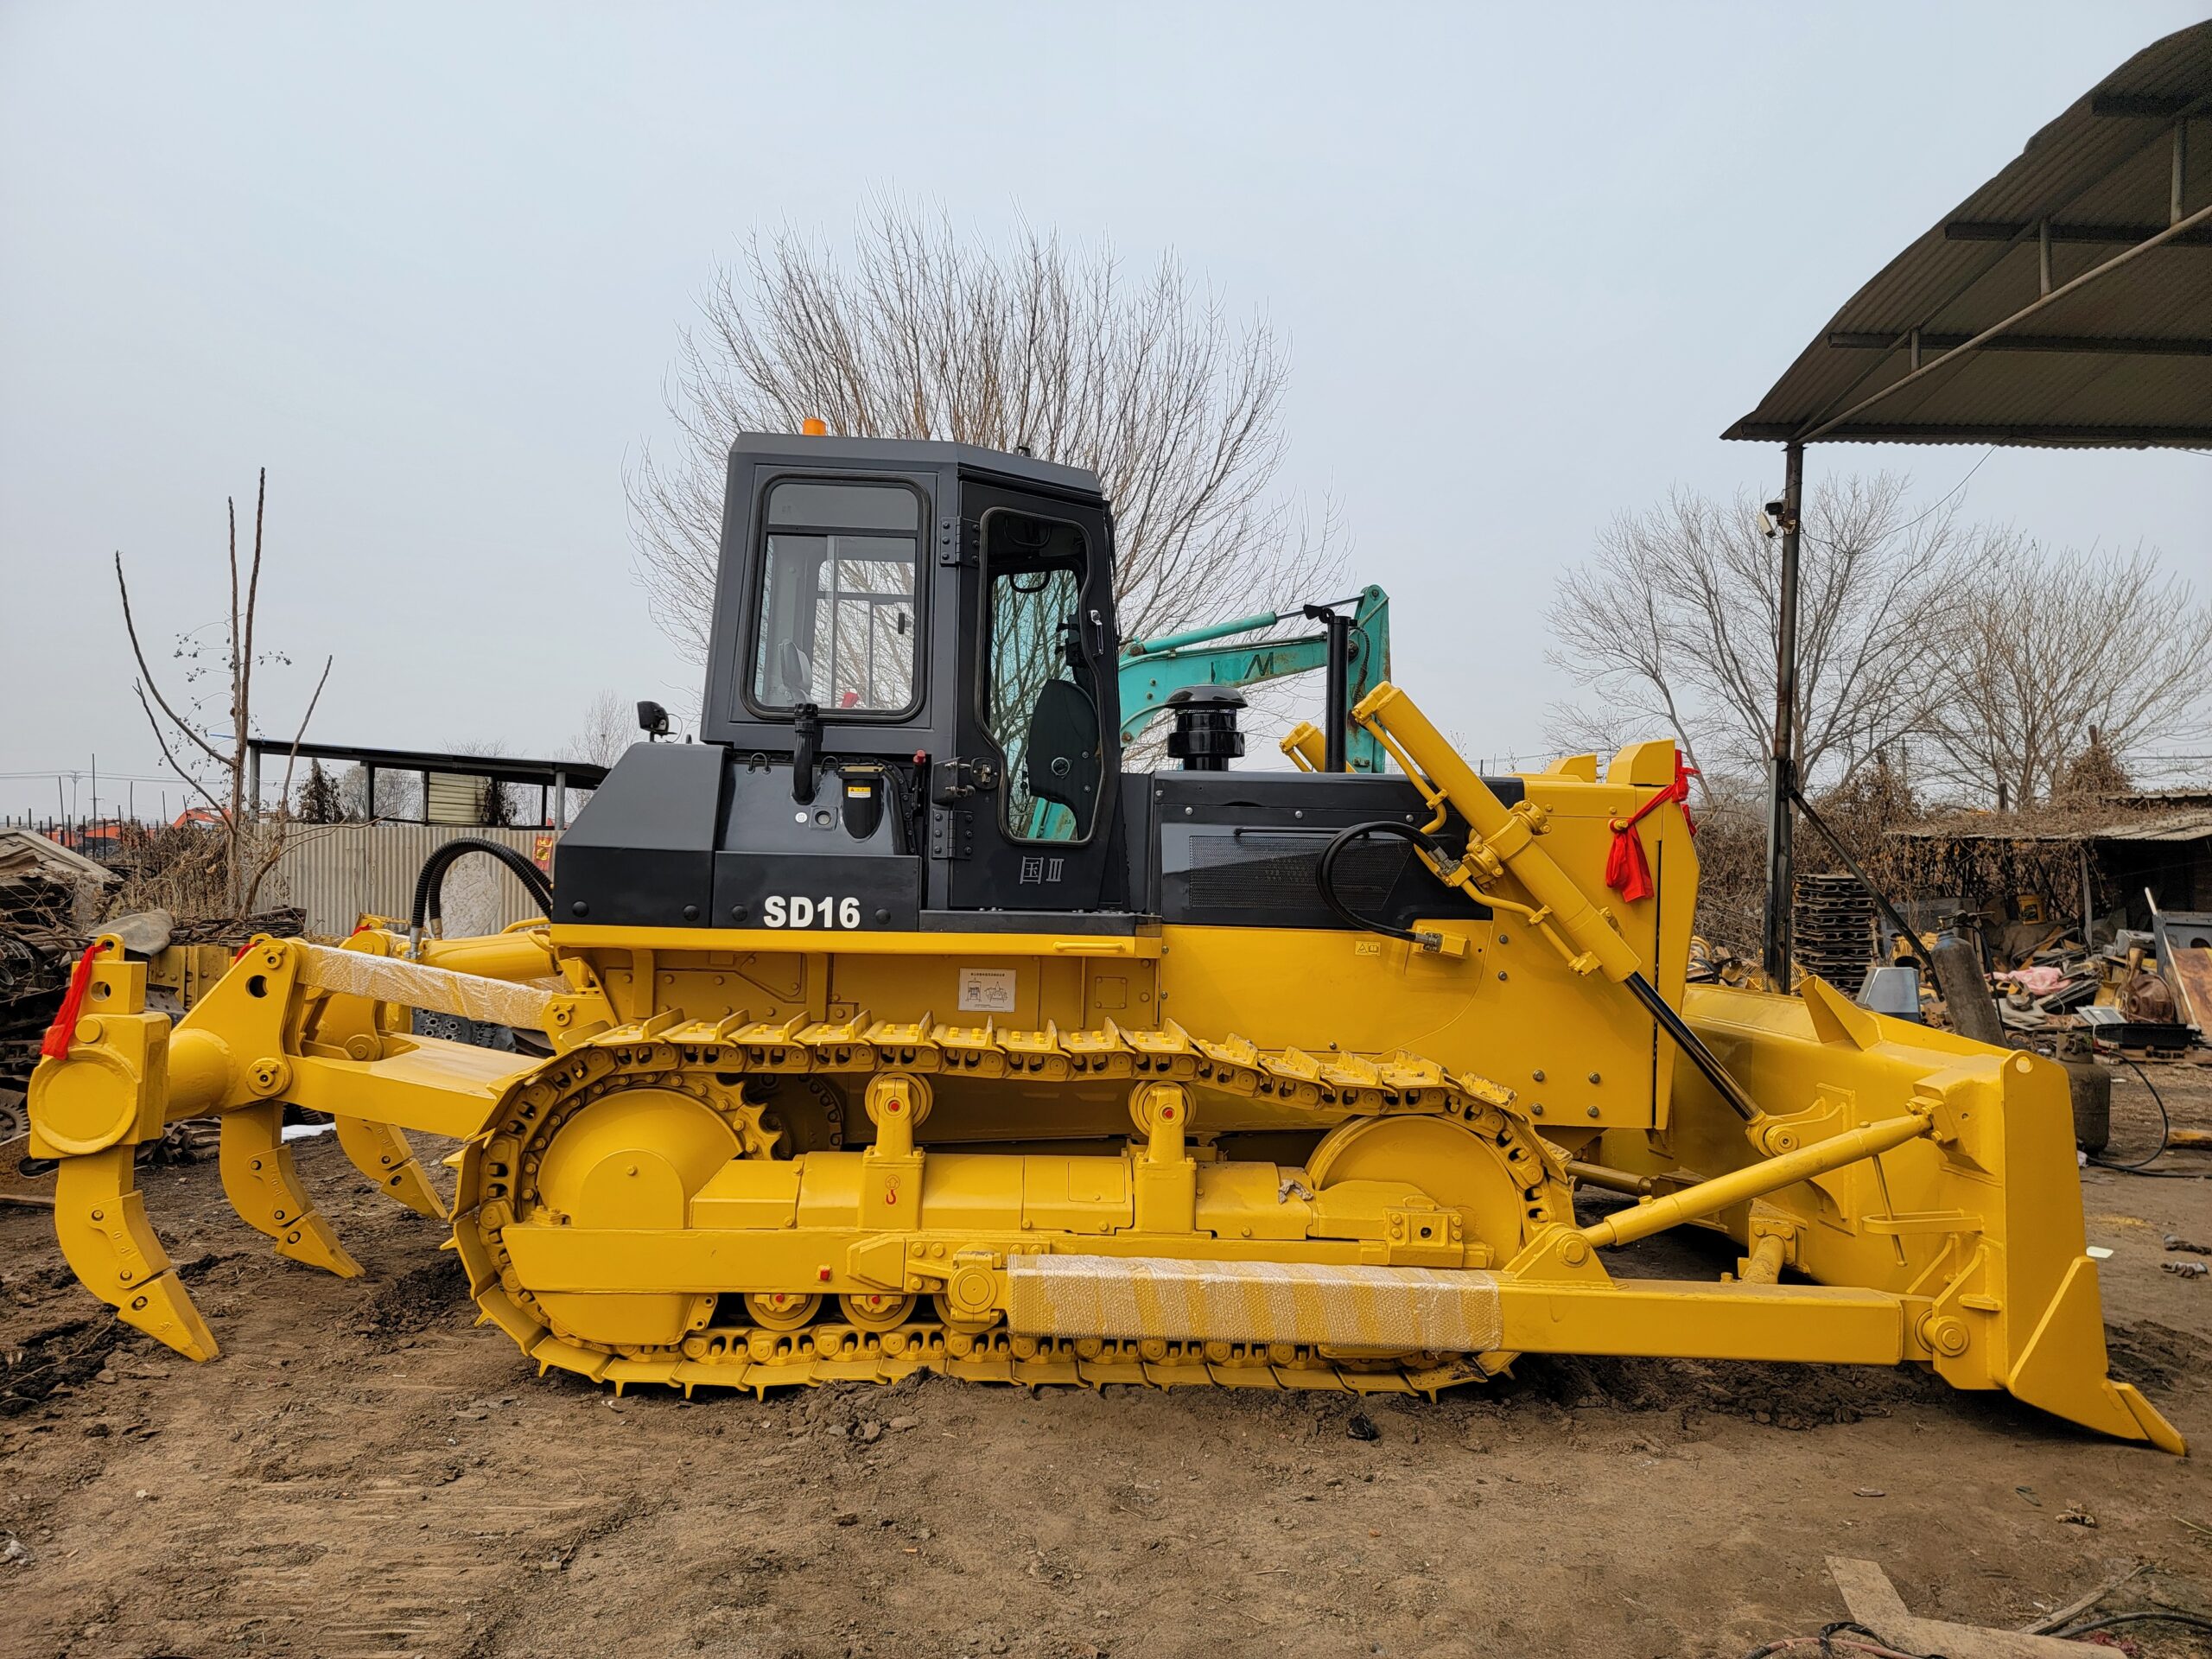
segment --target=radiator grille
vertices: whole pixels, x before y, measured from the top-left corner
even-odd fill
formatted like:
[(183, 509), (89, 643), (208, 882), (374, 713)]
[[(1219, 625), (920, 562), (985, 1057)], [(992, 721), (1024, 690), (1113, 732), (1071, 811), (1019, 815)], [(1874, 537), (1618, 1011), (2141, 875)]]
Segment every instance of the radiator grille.
[[(1197, 832), (1190, 837), (1189, 898), (1195, 907), (1271, 912), (1319, 902), (1316, 868), (1330, 839), (1326, 833)], [(1370, 841), (1350, 846), (1335, 861), (1334, 885), (1338, 895), (1356, 910), (1370, 910), (1384, 905), (1413, 855), (1405, 842)]]

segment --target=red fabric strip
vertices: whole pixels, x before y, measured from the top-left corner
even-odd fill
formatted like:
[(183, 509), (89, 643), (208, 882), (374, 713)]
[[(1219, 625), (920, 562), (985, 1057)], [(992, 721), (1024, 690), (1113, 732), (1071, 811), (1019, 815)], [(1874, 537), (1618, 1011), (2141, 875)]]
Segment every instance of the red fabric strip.
[(96, 941), (88, 947), (76, 964), (59, 1012), (43, 1037), (40, 1050), (42, 1058), (66, 1058), (88, 988), (94, 958), (105, 947), (105, 941)]
[(1675, 777), (1673, 782), (1649, 797), (1628, 819), (1615, 821), (1613, 842), (1609, 853), (1605, 874), (1606, 885), (1630, 903), (1651, 897), (1656, 892), (1636, 825), (1664, 802), (1683, 804), (1685, 821), (1694, 834), (1695, 827), (1687, 810), (1690, 780), (1700, 773), (1686, 766), (1680, 749), (1675, 753)]

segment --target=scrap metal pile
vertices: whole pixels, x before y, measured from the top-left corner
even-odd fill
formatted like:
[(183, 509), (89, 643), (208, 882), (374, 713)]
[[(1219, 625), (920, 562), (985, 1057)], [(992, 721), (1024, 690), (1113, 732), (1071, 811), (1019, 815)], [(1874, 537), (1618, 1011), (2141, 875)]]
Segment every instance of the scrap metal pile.
[[(181, 1014), (203, 985), (215, 982), (245, 941), (262, 934), (296, 935), (304, 929), (304, 912), (290, 907), (264, 912), (239, 921), (213, 917), (179, 921), (162, 910), (144, 911), (103, 921), (124, 876), (33, 830), (0, 830), (0, 1146), (22, 1138), (29, 1128), (25, 1105), (29, 1077), (39, 1062), (41, 1043), (63, 1003), (73, 964), (96, 935), (105, 931), (119, 937), (132, 957), (145, 958), (153, 1005)], [(172, 1125), (158, 1152), (187, 1158), (213, 1145), (213, 1124)]]
[(2111, 942), (2090, 951), (2077, 939), (2063, 939), (2032, 952), (2015, 965), (1993, 967), (1991, 976), (2001, 1020), (2011, 1032), (2041, 1033), (2085, 1028), (2101, 1042), (2148, 1055), (2175, 1056), (2205, 1042), (2212, 1022), (2212, 944), (2197, 940), (2212, 927), (2188, 925), (2197, 918), (2166, 912), (2151, 931), (2120, 930)]
[(0, 831), (0, 1141), (14, 1139), (28, 1128), (22, 1107), (29, 1074), (37, 1063), (40, 1041), (60, 1002), (73, 960), (86, 944), (114, 874), (33, 830)]

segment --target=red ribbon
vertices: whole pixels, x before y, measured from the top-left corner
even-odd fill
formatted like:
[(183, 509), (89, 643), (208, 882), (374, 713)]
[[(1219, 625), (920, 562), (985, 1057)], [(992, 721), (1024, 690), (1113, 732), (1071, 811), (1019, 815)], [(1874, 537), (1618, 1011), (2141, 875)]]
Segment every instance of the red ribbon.
[(63, 1059), (67, 1056), (89, 986), (94, 957), (105, 948), (105, 941), (95, 941), (86, 949), (75, 965), (60, 1010), (43, 1037), (40, 1052), (43, 1058)]
[(1679, 748), (1675, 754), (1675, 779), (1671, 784), (1655, 793), (1628, 818), (1613, 822), (1614, 840), (1609, 854), (1605, 874), (1606, 885), (1630, 903), (1651, 897), (1656, 892), (1636, 826), (1645, 817), (1665, 802), (1683, 803), (1685, 824), (1694, 833), (1694, 824), (1687, 810), (1690, 779), (1700, 774), (1686, 766)]

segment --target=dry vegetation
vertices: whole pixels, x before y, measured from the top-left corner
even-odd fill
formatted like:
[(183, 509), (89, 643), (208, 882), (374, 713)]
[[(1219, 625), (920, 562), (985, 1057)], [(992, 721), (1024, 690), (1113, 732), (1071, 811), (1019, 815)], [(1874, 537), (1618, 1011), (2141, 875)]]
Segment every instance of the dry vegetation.
[[(1866, 792), (1870, 772), (1890, 771), (1889, 796), (1916, 792), (1925, 803), (2018, 811), (2104, 796), (2130, 771), (2206, 729), (2204, 659), (2212, 654), (2212, 607), (2152, 552), (2083, 554), (2045, 549), (2010, 528), (1966, 524), (1947, 501), (1917, 509), (1905, 478), (1886, 474), (1831, 480), (1811, 492), (1802, 535), (1796, 723), (1800, 774), (1812, 794)], [(1748, 493), (1726, 504), (1680, 493), (1608, 525), (1589, 560), (1561, 575), (1552, 611), (1553, 661), (1590, 696), (1555, 711), (1554, 737), (1569, 747), (1602, 749), (1656, 728), (1673, 731), (1718, 806), (1731, 794), (1726, 779), (1764, 776), (1775, 715), (1779, 555), (1769, 524)]]
[(1346, 584), (1339, 542), (1279, 486), (1287, 441), (1280, 420), (1289, 365), (1281, 339), (1261, 318), (1239, 325), (1170, 257), (1134, 275), (1107, 249), (1075, 251), (1052, 234), (1027, 230), (1004, 249), (962, 238), (948, 221), (887, 204), (860, 226), (849, 250), (834, 250), (791, 231), (750, 243), (741, 262), (716, 271), (701, 301), (702, 322), (683, 335), (668, 407), (682, 436), (674, 454), (648, 450), (628, 481), (639, 571), (657, 621), (681, 650), (703, 661), (718, 572), (728, 452), (741, 431), (797, 432), (812, 417), (842, 435), (957, 441), (1095, 470), (1113, 506), (1118, 627), (1125, 639), (1338, 596)]

